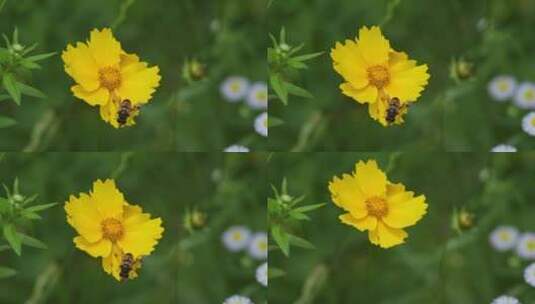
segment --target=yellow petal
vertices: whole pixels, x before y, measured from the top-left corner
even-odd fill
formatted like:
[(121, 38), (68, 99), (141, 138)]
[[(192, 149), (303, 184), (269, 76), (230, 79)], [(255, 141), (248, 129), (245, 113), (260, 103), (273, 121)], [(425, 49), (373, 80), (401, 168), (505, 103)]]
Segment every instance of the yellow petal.
[(362, 192), (368, 197), (374, 197), (372, 196), (383, 197), (386, 192), (387, 179), (385, 174), (379, 169), (375, 160), (370, 160), (366, 163), (359, 161), (356, 165), (355, 178)]
[(377, 226), (377, 231), (375, 232), (377, 237), (377, 243), (380, 247), (384, 248), (388, 248), (404, 243), (404, 239), (409, 235), (402, 229), (398, 229), (389, 227), (382, 222), (383, 221), (378, 221)]
[(331, 57), (333, 60), (333, 66), (335, 70), (338, 73), (356, 89), (361, 89), (368, 85), (367, 66), (355, 42), (347, 39), (345, 46), (337, 41), (335, 48), (331, 50)]
[(125, 209), (124, 219), (123, 223), (125, 231), (124, 236), (117, 242), (125, 253), (131, 253), (136, 258), (150, 254), (161, 237), (164, 230), (162, 226), (162, 222), (160, 218), (152, 219), (151, 221), (149, 214), (142, 213), (142, 209), (137, 206), (133, 206), (127, 205)]
[(112, 100), (108, 100), (110, 101), (104, 105), (100, 107), (100, 111), (99, 112), (102, 119), (103, 120), (111, 125), (115, 128), (119, 127), (117, 120), (118, 107), (116, 103)]
[(339, 217), (342, 223), (353, 226), (354, 227), (361, 231), (371, 230), (375, 230), (378, 222), (376, 217), (371, 216), (367, 216), (361, 219), (357, 219), (352, 216), (351, 214), (347, 213), (340, 216)]
[(79, 84), (87, 91), (94, 91), (100, 86), (98, 71), (98, 66), (91, 53), (87, 45), (79, 42), (75, 47), (68, 45), (66, 50), (62, 54), (62, 59), (64, 63), (65, 71)]
[(102, 264), (103, 270), (107, 273), (112, 275), (117, 281), (121, 281), (120, 272), (120, 266), (122, 262), (122, 259), (123, 253), (119, 247), (115, 245), (112, 246), (111, 254), (110, 254), (102, 259)]
[(329, 184), (329, 189), (333, 202), (338, 206), (351, 213), (353, 217), (358, 219), (367, 216), (367, 210), (365, 206), (365, 198), (359, 188), (359, 186), (356, 180), (352, 175), (344, 174), (341, 179), (335, 176)]
[(378, 91), (376, 87), (370, 85), (362, 89), (358, 90), (353, 87), (347, 83), (340, 84), (340, 88), (343, 94), (354, 99), (355, 100), (360, 103), (374, 103), (377, 101)]
[(64, 208), (67, 214), (67, 219), (69, 224), (82, 236), (89, 242), (96, 242), (102, 238), (102, 234), (101, 225), (102, 217), (93, 203), (90, 197), (86, 194), (82, 193), (79, 198), (70, 195), (69, 201), (65, 204)]
[(151, 98), (155, 90), (159, 85), (161, 78), (159, 74), (159, 68), (155, 66), (148, 68), (146, 62), (140, 62), (137, 56), (125, 55), (121, 64), (121, 85), (118, 89), (118, 94), (123, 99), (129, 99), (134, 104), (140, 104), (147, 103)]
[(404, 53), (392, 52), (390, 56), (390, 68), (391, 78), (389, 83), (385, 88), (389, 96), (399, 98), (403, 103), (416, 101), (427, 84), (430, 76), (427, 71), (428, 69), (427, 65), (416, 66), (416, 61), (408, 59), (408, 56)]
[(100, 180), (95, 181), (93, 185), (92, 197), (96, 207), (104, 219), (111, 218), (120, 218), (123, 212), (123, 205), (125, 201), (122, 193), (117, 189), (114, 181), (109, 179), (103, 182)]
[(383, 219), (388, 226), (395, 228), (404, 228), (416, 224), (426, 213), (427, 209), (427, 205), (425, 202), (425, 196), (421, 195), (415, 198), (412, 198), (412, 193), (408, 196), (406, 191), (405, 193), (399, 193), (387, 198), (389, 212)]
[(74, 242), (76, 247), (86, 252), (90, 255), (94, 257), (105, 257), (111, 254), (111, 248), (112, 244), (110, 240), (106, 239), (102, 239), (98, 241), (93, 243), (89, 242), (84, 238), (80, 236), (74, 238)]
[(88, 43), (89, 48), (97, 64), (100, 68), (105, 67), (118, 66), (120, 61), (120, 56), (123, 52), (120, 44), (113, 36), (112, 32), (109, 28), (105, 28), (101, 31), (94, 29), (90, 34), (90, 39)]
[(93, 91), (87, 91), (80, 85), (73, 85), (71, 89), (75, 97), (79, 98), (85, 101), (89, 104), (93, 106), (98, 105), (104, 105), (108, 102), (109, 98), (109, 93), (106, 89), (102, 88), (97, 89)]
[(374, 26), (369, 29), (367, 27), (363, 27), (359, 30), (358, 43), (358, 48), (360, 49), (361, 53), (368, 65), (378, 65), (383, 64), (388, 62), (388, 57), (390, 50), (390, 45), (388, 40), (383, 36), (381, 31), (379, 27)]
[(388, 125), (386, 119), (386, 112), (387, 106), (385, 102), (381, 100), (378, 100), (377, 102), (369, 104), (368, 109), (370, 117), (382, 124), (380, 125), (386, 126)]

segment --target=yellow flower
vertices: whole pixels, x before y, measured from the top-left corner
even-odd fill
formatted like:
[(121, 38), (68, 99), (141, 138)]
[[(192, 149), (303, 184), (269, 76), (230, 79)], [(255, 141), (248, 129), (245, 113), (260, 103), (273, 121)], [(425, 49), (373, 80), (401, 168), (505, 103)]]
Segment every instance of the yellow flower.
[(344, 174), (341, 179), (335, 176), (329, 184), (329, 188), (333, 202), (347, 212), (339, 217), (342, 223), (353, 226), (361, 231), (369, 231), (368, 235), (370, 242), (383, 248), (389, 248), (401, 244), (408, 235), (403, 229), (415, 224), (426, 214), (427, 208), (424, 195), (415, 197), (413, 192), (405, 190), (404, 185), (400, 183), (396, 184), (389, 182), (384, 172), (380, 170), (374, 160), (370, 160), (366, 163), (359, 161), (356, 165), (356, 170), (352, 175)]
[(161, 218), (150, 219), (150, 214), (143, 212), (141, 207), (127, 203), (122, 193), (117, 189), (114, 180), (107, 180), (103, 182), (98, 180), (93, 183), (93, 191), (88, 194), (82, 193), (77, 197), (71, 195), (64, 208), (67, 214), (67, 222), (80, 234), (73, 239), (76, 247), (95, 257), (102, 257), (102, 266), (105, 272), (112, 275), (116, 280), (121, 280), (121, 265), (128, 254), (132, 255), (133, 261), (131, 269), (127, 274), (130, 279), (137, 277), (137, 271), (141, 266), (141, 258), (150, 254), (162, 236), (163, 230)]
[[(62, 56), (66, 73), (72, 77), (77, 84), (71, 87), (74, 96), (83, 100), (92, 106), (101, 106), (101, 118), (116, 128), (121, 126), (117, 120), (119, 104), (124, 100), (130, 100), (132, 106), (136, 107), (149, 102), (161, 79), (158, 66), (148, 67), (147, 63), (140, 61), (137, 55), (127, 53), (121, 48), (121, 44), (114, 38), (110, 29), (106, 28), (100, 31), (95, 28), (90, 34), (90, 38), (87, 43), (77, 42), (75, 46), (68, 45)], [(134, 114), (129, 116), (125, 125), (134, 125)]]
[[(407, 54), (393, 50), (388, 40), (383, 36), (379, 27), (374, 26), (369, 29), (365, 26), (359, 30), (359, 36), (352, 40), (346, 40), (344, 45), (337, 41), (335, 48), (330, 51), (335, 71), (341, 75), (345, 81), (340, 86), (342, 93), (363, 104), (369, 104), (369, 115), (384, 126), (403, 123), (403, 116), (407, 110), (407, 105), (417, 100), (421, 92), (427, 84), (429, 77), (427, 65), (416, 65), (416, 61), (408, 59)], [(399, 98), (400, 105), (399, 113), (392, 122), (387, 121), (387, 111), (393, 98)]]

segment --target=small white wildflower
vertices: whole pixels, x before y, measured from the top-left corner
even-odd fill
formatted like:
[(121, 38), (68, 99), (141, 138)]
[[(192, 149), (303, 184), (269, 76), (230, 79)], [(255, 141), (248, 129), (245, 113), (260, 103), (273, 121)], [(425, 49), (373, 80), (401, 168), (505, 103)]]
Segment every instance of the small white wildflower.
[(268, 116), (267, 112), (264, 112), (260, 114), (255, 118), (254, 127), (256, 132), (262, 136), (267, 137), (268, 135)]
[(247, 103), (251, 108), (256, 109), (267, 109), (268, 105), (268, 89), (266, 83), (262, 82), (256, 82), (251, 86), (247, 95), (247, 100), (246, 98)]
[(535, 136), (535, 112), (530, 112), (523, 117), (522, 122), (522, 128), (524, 132), (531, 136)]
[(535, 84), (533, 83), (529, 83), (525, 82), (520, 85), (516, 91), (514, 99), (516, 105), (521, 108), (524, 109), (535, 109)]
[(241, 153), (245, 153), (250, 151), (249, 148), (248, 148), (244, 146), (235, 144), (236, 145), (227, 146), (229, 147), (225, 148), (224, 152), (230, 152)]
[(502, 295), (492, 301), (491, 304), (521, 304), (518, 299), (515, 298), (510, 296), (504, 295)]
[(518, 241), (516, 249), (517, 253), (521, 258), (528, 259), (535, 259), (535, 233), (529, 232), (530, 233), (525, 233), (521, 235)]
[(500, 144), (498, 145), (497, 145), (491, 149), (491, 152), (517, 152), (517, 148), (511, 145), (505, 144)]
[(490, 95), (497, 101), (505, 101), (509, 99), (514, 96), (516, 85), (516, 80), (512, 76), (506, 75), (501, 75), (492, 79), (489, 83), (487, 88)]
[(268, 263), (266, 262), (257, 267), (256, 272), (256, 280), (262, 285), (266, 287), (268, 286)]
[(223, 233), (222, 238), (223, 243), (228, 250), (232, 252), (237, 252), (242, 250), (246, 248), (249, 244), (251, 236), (251, 233), (249, 229), (243, 226), (231, 226)]
[(223, 96), (227, 101), (232, 102), (237, 102), (243, 99), (246, 95), (248, 91), (249, 87), (249, 81), (245, 77), (237, 76), (230, 76), (225, 79), (222, 83), (220, 87), (220, 91)]
[(499, 226), (493, 230), (490, 235), (489, 240), (493, 248), (499, 251), (506, 251), (514, 248), (517, 244), (519, 233), (517, 229), (513, 227), (509, 226)]
[(524, 278), (527, 284), (532, 285), (530, 286), (535, 287), (535, 263), (531, 263), (528, 267), (525, 268), (524, 273)]
[(267, 234), (264, 232), (257, 232), (252, 236), (248, 249), (249, 255), (254, 258), (259, 260), (263, 260), (267, 259), (268, 255), (268, 243)]
[(254, 304), (251, 299), (243, 296), (237, 295), (233, 295), (225, 300), (223, 303), (224, 304)]

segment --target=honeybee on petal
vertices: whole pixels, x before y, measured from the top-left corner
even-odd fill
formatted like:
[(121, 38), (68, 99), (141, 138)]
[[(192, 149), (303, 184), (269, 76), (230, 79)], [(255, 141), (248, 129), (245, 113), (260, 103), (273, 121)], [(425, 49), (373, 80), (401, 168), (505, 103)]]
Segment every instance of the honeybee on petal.
[(138, 111), (139, 110), (139, 106), (133, 106), (130, 100), (128, 99), (124, 99), (126, 100), (121, 101), (119, 105), (119, 108), (117, 114), (117, 122), (121, 128), (123, 126), (127, 123), (128, 118), (132, 116), (134, 112)]
[(140, 259), (135, 259), (131, 253), (126, 253), (122, 258), (122, 260), (120, 266), (120, 270), (119, 277), (120, 275), (122, 281), (125, 281), (129, 279), (131, 271), (133, 271), (137, 263), (140, 263)]
[(401, 115), (401, 112), (406, 109), (408, 105), (406, 104), (402, 104), (399, 98), (395, 97), (394, 97), (388, 101), (388, 107), (386, 110), (386, 115), (385, 120), (386, 120), (388, 124), (390, 124), (394, 123), (399, 115)]

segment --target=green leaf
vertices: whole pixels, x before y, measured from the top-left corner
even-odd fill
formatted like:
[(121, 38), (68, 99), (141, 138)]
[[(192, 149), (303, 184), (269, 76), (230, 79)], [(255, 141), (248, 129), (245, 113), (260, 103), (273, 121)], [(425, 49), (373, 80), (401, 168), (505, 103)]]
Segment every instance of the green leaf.
[(291, 67), (295, 69), (306, 69), (309, 67), (305, 63), (291, 59), (290, 58), (287, 62), (287, 64)]
[(17, 231), (15, 229), (12, 224), (6, 224), (3, 230), (3, 234), (5, 238), (8, 242), (11, 247), (15, 252), (16, 254), (20, 256), (21, 254), (21, 238)]
[(292, 218), (298, 220), (310, 220), (310, 217), (305, 214), (298, 212), (294, 210), (293, 210), (288, 213), (288, 215)]
[(273, 225), (271, 229), (272, 235), (274, 240), (280, 248), (284, 254), (284, 255), (288, 257), (290, 252), (288, 234), (284, 231), (282, 229), (279, 225)]
[(302, 88), (287, 82), (285, 84), (286, 90), (287, 90), (289, 94), (306, 98), (313, 98), (313, 95), (306, 90)]
[(271, 279), (284, 276), (286, 273), (284, 270), (277, 268), (269, 266), (268, 273), (268, 278)]
[(12, 126), (16, 124), (16, 121), (13, 119), (8, 117), (2, 116), (0, 116), (0, 128), (4, 128)]
[(295, 208), (293, 211), (302, 212), (308, 212), (322, 207), (326, 205), (325, 203), (321, 203), (319, 204), (307, 205)]
[(319, 53), (314, 53), (308, 54), (292, 57), (292, 60), (299, 61), (306, 61), (317, 57), (322, 55), (325, 52), (317, 52)]
[(274, 74), (275, 75), (271, 75), (270, 80), (271, 85), (276, 94), (283, 103), (285, 105), (289, 104), (288, 103), (288, 91), (287, 91), (285, 86), (282, 85), (282, 81), (278, 75)]
[(8, 250), (11, 248), (9, 245), (0, 245), (0, 252)]
[(12, 98), (9, 96), (10, 95), (5, 94), (0, 94), (0, 101), (8, 100)]
[(22, 244), (32, 247), (42, 249), (47, 249), (47, 248), (46, 244), (45, 244), (39, 240), (24, 234), (20, 233), (20, 234), (22, 237), (21, 242), (22, 240)]
[(46, 98), (46, 96), (44, 93), (37, 89), (23, 83), (21, 83), (19, 82), (18, 84), (20, 88), (22, 94), (25, 95), (34, 97), (39, 98)]
[(0, 279), (8, 278), (9, 277), (14, 276), (17, 272), (16, 270), (6, 267), (4, 267), (0, 266)]
[(10, 204), (8, 199), (1, 197), (0, 198), (0, 214), (6, 214), (9, 209)]
[(313, 244), (306, 240), (300, 237), (294, 235), (288, 234), (289, 238), (289, 242), (295, 246), (307, 249), (315, 249), (315, 247)]
[(32, 220), (39, 220), (43, 218), (38, 214), (33, 212), (29, 212), (25, 210), (21, 212), (21, 216), (27, 219)]
[(27, 60), (34, 62), (40, 61), (55, 55), (57, 53), (55, 52), (50, 52), (52, 53), (48, 53), (31, 56), (24, 58)]
[(32, 206), (25, 209), (24, 211), (31, 212), (35, 212), (44, 210), (52, 207), (58, 204), (56, 203), (48, 203), (50, 204), (45, 204)]
[(32, 61), (30, 61), (26, 59), (21, 59), (20, 62), (21, 66), (25, 68), (30, 70), (41, 69), (41, 66), (38, 64)]
[(279, 126), (285, 123), (284, 122), (282, 119), (269, 115), (268, 126), (270, 127), (274, 127)]
[(7, 91), (13, 100), (19, 105), (20, 105), (21, 99), (21, 93), (20, 89), (17, 85), (17, 83), (13, 76), (10, 74), (6, 73), (3, 77), (3, 83), (4, 87)]

